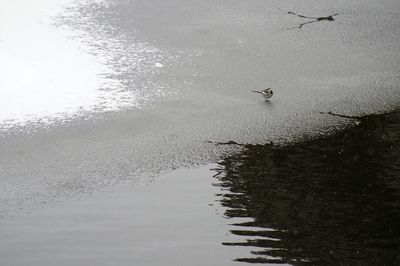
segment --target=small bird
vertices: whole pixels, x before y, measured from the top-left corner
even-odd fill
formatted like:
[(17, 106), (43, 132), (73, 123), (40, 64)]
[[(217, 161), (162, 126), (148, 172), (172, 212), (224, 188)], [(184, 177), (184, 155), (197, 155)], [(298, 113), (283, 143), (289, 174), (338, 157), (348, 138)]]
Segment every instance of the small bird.
[(262, 94), (262, 95), (267, 103), (272, 96), (273, 96), (273, 92), (271, 88), (267, 88), (267, 89), (260, 91), (251, 91), (254, 92), (258, 93)]

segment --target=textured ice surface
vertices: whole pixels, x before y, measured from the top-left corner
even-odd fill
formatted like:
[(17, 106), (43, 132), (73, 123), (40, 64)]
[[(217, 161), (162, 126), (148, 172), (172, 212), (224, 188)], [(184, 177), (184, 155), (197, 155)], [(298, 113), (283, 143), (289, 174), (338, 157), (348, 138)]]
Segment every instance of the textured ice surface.
[[(121, 36), (108, 34), (113, 29), (109, 27), (95, 27), (99, 24), (78, 11), (78, 6), (91, 4), (93, 9), (98, 8), (107, 9), (107, 1), (83, 2), (61, 0), (55, 1), (41, 0), (33, 2), (18, 0), (14, 1), (2, 1), (0, 11), (0, 70), (1, 74), (0, 85), (0, 131), (19, 126), (43, 126), (47, 124), (101, 112), (116, 111), (126, 108), (140, 108), (157, 98), (165, 97), (167, 93), (160, 85), (154, 84), (149, 80), (166, 56), (158, 49), (148, 44), (139, 43), (132, 39), (126, 40)], [(130, 75), (129, 78), (122, 79), (114, 78), (121, 75)], [(129, 84), (123, 82), (129, 79)]]
[[(26, 208), (35, 207), (67, 197), (98, 190), (105, 186), (127, 181), (134, 181), (139, 175), (146, 176), (179, 167), (207, 163), (235, 150), (233, 146), (215, 146), (206, 142), (210, 140), (225, 142), (231, 140), (242, 143), (286, 142), (327, 133), (354, 122), (347, 119), (319, 114), (328, 111), (350, 115), (358, 115), (391, 110), (399, 106), (400, 62), (400, 6), (398, 0), (375, 1), (309, 1), (305, 2), (289, 1), (272, 2), (261, 0), (254, 1), (176, 0), (138, 0), (134, 1), (81, 2), (68, 5), (54, 21), (57, 31), (71, 32), (70, 41), (84, 47), (85, 56), (73, 60), (96, 63), (83, 83), (96, 76), (87, 96), (95, 105), (85, 105), (92, 114), (89, 120), (73, 119), (68, 123), (29, 135), (25, 128), (16, 134), (11, 130), (0, 135), (0, 208), (5, 215)], [(335, 12), (339, 14), (333, 22), (324, 21), (307, 25), (300, 29), (286, 30), (297, 25), (304, 20), (281, 11), (292, 11), (310, 16), (325, 16)], [(258, 95), (249, 91), (272, 87), (275, 95), (268, 104)], [(85, 64), (76, 63), (71, 71), (78, 77), (86, 76)], [(122, 111), (104, 113), (109, 103)], [(116, 84), (116, 88), (103, 89), (103, 80)], [(97, 93), (106, 93), (104, 101), (97, 102)], [(105, 70), (98, 80), (97, 67)], [(61, 62), (64, 57), (54, 52)], [(58, 69), (54, 75), (61, 75)]]

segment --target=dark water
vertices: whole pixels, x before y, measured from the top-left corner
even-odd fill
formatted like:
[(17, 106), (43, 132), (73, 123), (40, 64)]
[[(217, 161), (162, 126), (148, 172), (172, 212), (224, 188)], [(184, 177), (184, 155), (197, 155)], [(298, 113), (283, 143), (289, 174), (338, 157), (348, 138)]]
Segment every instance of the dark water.
[(400, 112), (390, 114), (369, 116), (361, 119), (361, 124), (332, 136), (303, 142), (286, 146), (248, 146), (243, 153), (227, 158), (220, 163), (221, 172), (218, 176), (218, 185), (223, 188), (224, 194), (218, 195), (222, 205), (226, 207), (225, 215), (230, 218), (237, 217), (249, 217), (251, 221), (235, 224), (231, 234), (243, 236), (248, 240), (240, 242), (222, 243), (229, 246), (247, 246), (254, 247), (254, 251), (246, 257), (233, 258), (244, 263), (254, 263), (302, 265), (400, 265)]

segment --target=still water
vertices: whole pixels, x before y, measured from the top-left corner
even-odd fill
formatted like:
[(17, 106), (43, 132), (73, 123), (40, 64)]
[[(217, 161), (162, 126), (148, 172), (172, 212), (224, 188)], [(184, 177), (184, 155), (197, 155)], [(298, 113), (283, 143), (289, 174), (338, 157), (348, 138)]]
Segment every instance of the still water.
[(223, 243), (223, 245), (252, 247), (253, 251), (248, 256), (236, 257), (236, 261), (251, 263), (303, 265), (400, 265), (400, 112), (387, 115), (373, 115), (360, 119), (361, 124), (329, 137), (325, 137), (285, 146), (268, 145), (264, 146), (247, 146), (244, 152), (227, 158), (220, 162), (217, 171), (218, 184), (223, 192), (219, 196), (221, 204), (226, 208), (225, 214), (228, 218), (249, 217), (251, 222), (235, 223), (231, 234), (246, 237), (245, 241)]

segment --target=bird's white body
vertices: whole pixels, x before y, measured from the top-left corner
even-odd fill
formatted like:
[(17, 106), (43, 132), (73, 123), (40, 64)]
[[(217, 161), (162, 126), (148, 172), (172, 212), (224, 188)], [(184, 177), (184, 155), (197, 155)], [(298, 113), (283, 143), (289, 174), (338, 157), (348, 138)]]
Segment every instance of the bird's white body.
[(264, 97), (265, 101), (269, 101), (269, 99), (273, 96), (273, 92), (271, 88), (267, 88), (267, 89), (260, 91), (253, 91), (253, 92), (259, 93)]

